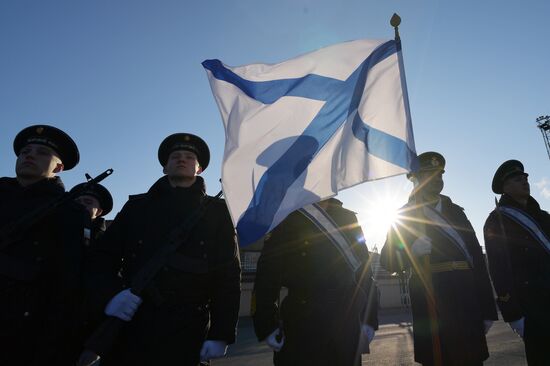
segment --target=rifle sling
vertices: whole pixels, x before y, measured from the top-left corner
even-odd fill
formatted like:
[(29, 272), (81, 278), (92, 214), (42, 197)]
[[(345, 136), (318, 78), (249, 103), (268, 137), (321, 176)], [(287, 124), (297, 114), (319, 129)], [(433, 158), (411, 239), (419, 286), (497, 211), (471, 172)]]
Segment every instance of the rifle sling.
[(131, 281), (132, 292), (139, 296), (142, 291), (147, 287), (151, 285), (156, 275), (165, 265), (169, 264), (170, 258), (175, 257), (173, 265), (177, 266), (196, 269), (199, 264), (190, 258), (182, 256), (180, 257), (175, 256), (176, 252), (187, 242), (192, 231), (195, 226), (202, 218), (210, 204), (222, 195), (222, 190), (214, 198), (206, 196), (200, 204), (191, 215), (187, 216), (183, 223), (173, 228), (167, 236), (168, 241), (165, 245), (161, 245), (157, 251), (134, 276)]
[(176, 270), (183, 272), (195, 274), (204, 274), (208, 273), (208, 262), (206, 259), (196, 258), (189, 257), (177, 252), (168, 258), (166, 265)]

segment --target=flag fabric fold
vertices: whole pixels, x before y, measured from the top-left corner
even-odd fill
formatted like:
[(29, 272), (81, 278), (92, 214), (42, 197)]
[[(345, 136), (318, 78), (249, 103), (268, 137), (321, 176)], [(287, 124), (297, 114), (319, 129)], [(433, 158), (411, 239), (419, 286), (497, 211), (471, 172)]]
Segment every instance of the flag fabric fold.
[(363, 182), (406, 173), (412, 170), (417, 162), (400, 45), (397, 41), (358, 40), (334, 45), (276, 64), (254, 64), (232, 68), (217, 60), (203, 61), (225, 128), (226, 139), (222, 169), (222, 182), (225, 197), (242, 247), (260, 239), (293, 211), (307, 205), (336, 195), (338, 191)]

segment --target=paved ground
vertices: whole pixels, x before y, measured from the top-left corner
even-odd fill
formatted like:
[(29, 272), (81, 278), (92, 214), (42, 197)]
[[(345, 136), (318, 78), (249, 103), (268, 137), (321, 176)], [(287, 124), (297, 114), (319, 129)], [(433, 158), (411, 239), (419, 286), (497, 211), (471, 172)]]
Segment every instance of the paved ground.
[[(371, 345), (371, 354), (363, 356), (363, 365), (389, 365), (394, 366), (419, 365), (413, 362), (412, 331), (410, 323), (410, 315), (405, 311), (398, 309), (382, 311), (379, 317), (381, 325)], [(213, 361), (211, 366), (265, 366), (272, 365), (272, 354), (269, 348), (263, 344), (258, 343), (254, 335), (251, 318), (240, 318), (238, 342), (231, 347), (227, 359)], [(484, 365), (513, 366), (526, 366), (523, 344), (519, 337), (514, 334), (506, 323), (498, 320), (489, 331), (488, 338), (490, 357)]]

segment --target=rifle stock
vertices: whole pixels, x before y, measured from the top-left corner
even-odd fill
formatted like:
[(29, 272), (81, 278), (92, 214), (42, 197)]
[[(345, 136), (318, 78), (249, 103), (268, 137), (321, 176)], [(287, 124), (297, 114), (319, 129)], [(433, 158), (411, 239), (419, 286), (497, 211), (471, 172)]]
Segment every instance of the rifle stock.
[(84, 345), (85, 351), (81, 356), (79, 361), (78, 366), (88, 366), (93, 365), (88, 360), (84, 360), (86, 351), (90, 352), (98, 356), (108, 353), (118, 337), (124, 325), (124, 321), (116, 317), (109, 316), (94, 332), (86, 341)]

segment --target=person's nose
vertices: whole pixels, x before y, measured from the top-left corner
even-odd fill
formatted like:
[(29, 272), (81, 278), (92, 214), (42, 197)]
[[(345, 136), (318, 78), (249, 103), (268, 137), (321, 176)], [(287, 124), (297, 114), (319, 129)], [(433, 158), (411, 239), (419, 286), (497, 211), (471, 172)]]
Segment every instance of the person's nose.
[(25, 152), (23, 157), (24, 157), (25, 160), (35, 160), (36, 156), (36, 152), (34, 150), (30, 150), (30, 151)]

